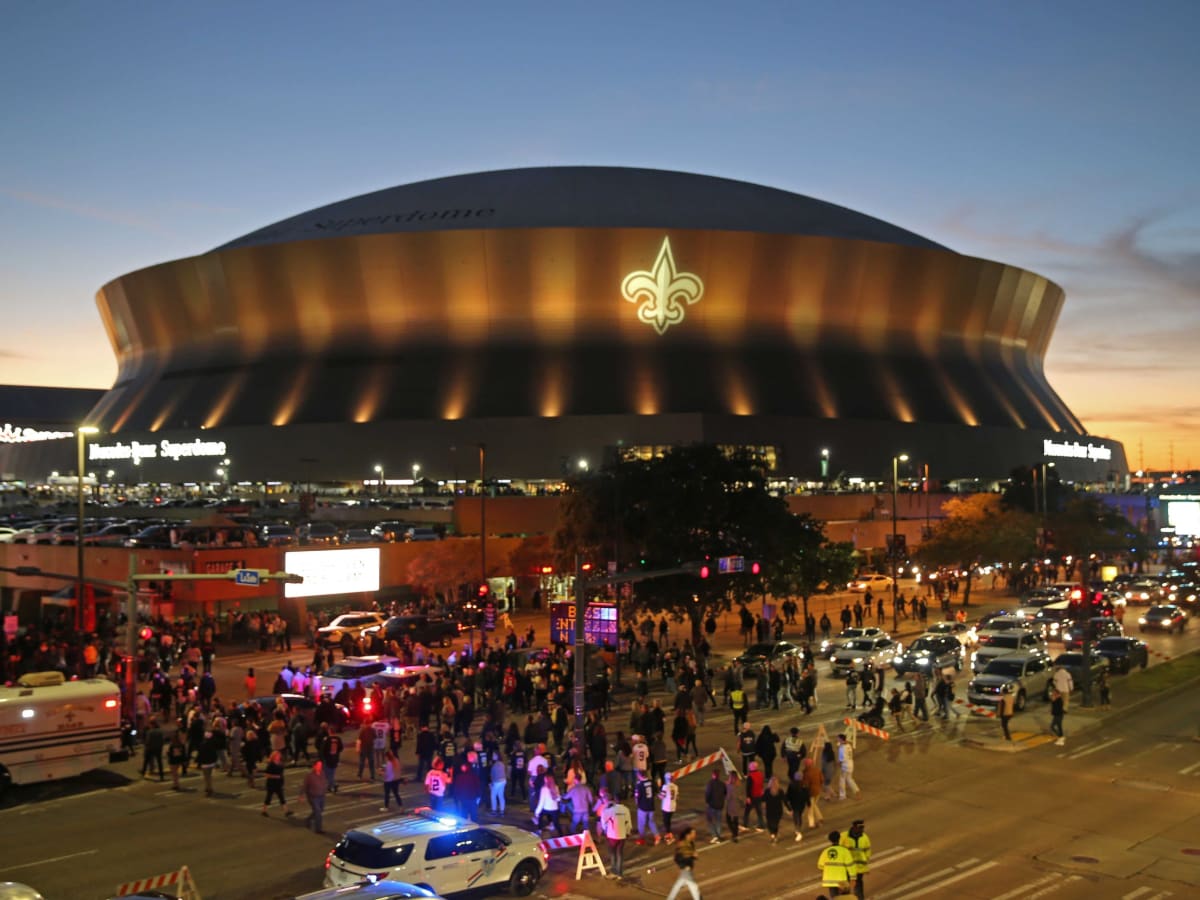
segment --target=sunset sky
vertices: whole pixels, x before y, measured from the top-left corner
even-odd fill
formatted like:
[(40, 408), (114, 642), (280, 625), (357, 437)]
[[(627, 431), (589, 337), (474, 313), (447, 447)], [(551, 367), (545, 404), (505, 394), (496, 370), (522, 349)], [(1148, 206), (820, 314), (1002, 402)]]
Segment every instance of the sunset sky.
[(1200, 115), (1199, 3), (801, 3), (250, 3), (156, 4), (109, 2), (7, 3), (0, 10), (0, 298), (0, 383), (107, 387), (116, 370), (94, 303), (95, 290), (113, 277), (158, 262), (195, 255), (277, 219), (352, 195), (429, 177), (506, 167), (582, 164), (646, 166), (726, 176), (795, 191), (875, 215), (965, 253), (1028, 267), (1064, 285), (1068, 298), (1047, 358), (1048, 379), (1091, 432), (1123, 440), (1131, 468), (1200, 467)]

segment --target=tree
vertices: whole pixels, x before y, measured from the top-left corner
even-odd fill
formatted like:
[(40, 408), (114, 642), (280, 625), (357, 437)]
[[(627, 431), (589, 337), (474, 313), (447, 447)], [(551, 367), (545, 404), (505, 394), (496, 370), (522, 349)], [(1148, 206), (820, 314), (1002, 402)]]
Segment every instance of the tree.
[(764, 461), (744, 452), (727, 452), (711, 444), (677, 447), (651, 460), (624, 460), (608, 464), (595, 474), (574, 479), (555, 542), (562, 571), (573, 571), (576, 557), (602, 567), (620, 543), (637, 555), (633, 564), (650, 573), (708, 559), (714, 573), (706, 580), (690, 574), (648, 578), (632, 584), (633, 601), (644, 610), (690, 621), (693, 642), (699, 642), (704, 618), (765, 592), (766, 579), (751, 574), (719, 575), (716, 571), (718, 557), (738, 555), (775, 564), (776, 533), (788, 530), (791, 517), (784, 500), (768, 493)]
[(1036, 537), (1037, 521), (1031, 514), (1018, 509), (1004, 509), (1001, 497), (993, 494), (977, 494), (949, 500), (942, 506), (946, 517), (934, 527), (931, 536), (921, 544), (917, 556), (926, 565), (964, 567), (968, 573), (964, 588), (963, 606), (969, 605), (973, 571), (981, 561), (1000, 562), (1015, 566), (1036, 553)]
[(796, 595), (802, 599), (804, 617), (807, 621), (809, 598), (814, 594), (832, 591), (844, 584), (854, 575), (856, 565), (853, 556), (853, 544), (846, 542), (832, 543), (827, 540), (822, 523), (805, 514), (791, 517), (784, 525), (771, 535), (774, 545), (764, 556), (768, 560), (766, 580), (771, 593), (777, 596)]
[[(693, 641), (700, 641), (702, 623), (708, 616), (767, 593), (802, 596), (806, 614), (808, 596), (846, 581), (853, 573), (852, 548), (847, 544), (829, 544), (820, 523), (808, 516), (792, 516), (784, 499), (772, 496), (766, 487), (766, 470), (762, 459), (743, 452), (727, 452), (715, 446), (698, 445), (675, 448), (656, 459), (620, 461), (574, 481), (555, 540), (560, 571), (572, 571), (577, 558), (597, 564), (615, 558), (622, 569), (640, 569), (648, 573), (706, 559), (714, 573), (707, 580), (688, 575), (648, 578), (630, 587), (635, 604), (653, 613), (664, 613), (691, 623)], [(721, 556), (740, 556), (763, 563), (761, 574), (720, 575), (715, 570)], [(629, 547), (635, 556), (625, 566), (616, 554), (617, 547)]]
[(407, 579), (409, 583), (440, 593), (448, 600), (456, 599), (458, 587), (464, 584), (477, 584), (481, 573), (480, 547), (478, 539), (465, 539), (450, 538), (441, 541), (427, 542), (422, 553), (412, 558), (407, 568)]

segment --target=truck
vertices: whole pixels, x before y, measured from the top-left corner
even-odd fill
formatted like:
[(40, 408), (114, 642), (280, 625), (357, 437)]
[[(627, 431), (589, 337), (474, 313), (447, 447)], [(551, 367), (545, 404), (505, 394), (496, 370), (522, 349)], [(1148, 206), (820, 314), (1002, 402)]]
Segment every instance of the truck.
[(0, 788), (75, 776), (107, 764), (121, 749), (121, 700), (119, 686), (104, 678), (68, 681), (59, 671), (24, 674), (13, 686), (0, 687)]

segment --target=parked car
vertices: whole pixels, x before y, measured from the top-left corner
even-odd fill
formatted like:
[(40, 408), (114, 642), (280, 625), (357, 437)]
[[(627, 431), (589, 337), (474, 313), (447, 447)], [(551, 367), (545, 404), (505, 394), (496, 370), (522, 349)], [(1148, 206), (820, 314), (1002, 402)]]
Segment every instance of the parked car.
[(1044, 649), (1044, 643), (1040, 635), (1030, 631), (1007, 630), (998, 632), (986, 631), (980, 633), (980, 644), (972, 655), (972, 669), (976, 672), (982, 672), (990, 662), (998, 657), (1014, 652), (1036, 649)]
[(1168, 632), (1176, 632), (1182, 634), (1187, 624), (1187, 615), (1181, 607), (1173, 604), (1161, 604), (1150, 608), (1138, 618), (1139, 631), (1156, 630)]
[(880, 636), (886, 636), (886, 632), (881, 628), (873, 626), (848, 628), (828, 639), (821, 642), (818, 655), (823, 658), (831, 658), (836, 651), (852, 640), (860, 638), (872, 638)]
[(300, 532), (302, 544), (338, 544), (340, 540), (339, 530), (333, 523), (323, 522), (313, 522), (303, 525)]
[(1072, 622), (1067, 622), (1062, 633), (1062, 638), (1065, 649), (1070, 650), (1081, 648), (1085, 639), (1094, 642), (1104, 637), (1115, 636), (1120, 636), (1124, 634), (1121, 624), (1111, 617), (1098, 616), (1089, 618), (1084, 623)]
[(864, 573), (848, 583), (847, 588), (851, 591), (863, 593), (869, 590), (876, 593), (891, 591), (894, 581), (892, 577), (884, 574), (874, 573)]
[(741, 664), (746, 675), (754, 675), (759, 673), (767, 664), (784, 662), (789, 658), (798, 658), (803, 655), (801, 649), (790, 642), (779, 641), (753, 644), (734, 660)]
[(981, 672), (969, 682), (967, 695), (970, 702), (977, 705), (996, 705), (1006, 687), (1015, 692), (1014, 705), (1016, 711), (1023, 711), (1030, 696), (1046, 696), (1049, 688), (1052, 668), (1048, 654), (1042, 648), (1031, 648), (1012, 652), (991, 660)]
[(974, 647), (978, 642), (978, 636), (974, 627), (964, 622), (950, 621), (936, 622), (925, 630), (925, 634), (937, 636), (953, 636), (965, 647)]
[[(1054, 667), (1065, 668), (1071, 675), (1074, 686), (1078, 689), (1082, 686), (1084, 664), (1084, 654), (1080, 651), (1070, 651), (1059, 654), (1054, 660)], [(1089, 655), (1091, 675), (1091, 683), (1095, 683), (1101, 672), (1108, 669), (1110, 664), (1108, 658), (1094, 650)]]
[(406, 526), (400, 521), (389, 520), (377, 523), (371, 530), (372, 535), (378, 540), (382, 542), (392, 542), (403, 539), (405, 528)]
[(370, 629), (377, 628), (387, 620), (387, 616), (383, 613), (374, 611), (357, 611), (342, 614), (336, 617), (327, 625), (317, 629), (318, 641), (325, 645), (337, 645), (341, 643), (343, 636), (349, 635), (353, 639), (357, 640), (366, 634)]
[(938, 636), (925, 634), (918, 637), (903, 651), (896, 654), (892, 661), (892, 667), (898, 676), (908, 672), (938, 673), (947, 668), (961, 670), (965, 654), (964, 647), (955, 636), (945, 635)]
[(1127, 637), (1106, 637), (1098, 641), (1095, 648), (1096, 652), (1109, 660), (1110, 670), (1115, 673), (1129, 673), (1135, 665), (1143, 669), (1148, 666), (1148, 645), (1139, 638)]
[(261, 526), (260, 536), (262, 543), (267, 546), (290, 546), (297, 543), (297, 537), (295, 529), (291, 525), (280, 523), (274, 523)]
[(1166, 599), (1166, 594), (1161, 583), (1157, 579), (1143, 578), (1129, 584), (1124, 592), (1127, 603), (1138, 605), (1152, 605), (1160, 603)]
[(347, 544), (366, 544), (375, 543), (377, 540), (370, 530), (363, 528), (350, 528), (345, 531), (342, 539), (342, 543)]
[(90, 532), (85, 532), (83, 540), (85, 545), (108, 546), (124, 546), (125, 542), (140, 530), (141, 524), (137, 522), (125, 522), (108, 524), (97, 530)]
[(844, 676), (851, 668), (862, 669), (869, 663), (875, 668), (886, 668), (891, 664), (897, 654), (902, 651), (902, 644), (886, 636), (869, 638), (858, 638), (850, 641), (834, 653), (831, 662), (831, 670), (834, 676)]
[[(438, 619), (423, 615), (406, 615), (390, 617), (382, 627), (385, 641), (395, 641), (402, 644), (406, 638), (413, 644), (420, 644), (427, 647), (438, 646), (446, 647), (457, 638), (462, 629), (458, 621), (450, 619)], [(374, 629), (369, 627), (365, 633), (372, 633)]]
[(389, 880), (372, 882), (367, 880), (355, 885), (336, 888), (328, 888), (298, 896), (294, 900), (415, 900), (415, 898), (429, 898), (429, 900), (443, 900), (440, 896), (428, 889), (411, 884)]
[(541, 836), (509, 825), (479, 825), (448, 814), (420, 808), (412, 813), (346, 832), (325, 860), (325, 886), (334, 887), (359, 884), (370, 876), (380, 880), (406, 879), (444, 895), (470, 890), (505, 888), (517, 896), (529, 896), (546, 870), (549, 856), (541, 847)]

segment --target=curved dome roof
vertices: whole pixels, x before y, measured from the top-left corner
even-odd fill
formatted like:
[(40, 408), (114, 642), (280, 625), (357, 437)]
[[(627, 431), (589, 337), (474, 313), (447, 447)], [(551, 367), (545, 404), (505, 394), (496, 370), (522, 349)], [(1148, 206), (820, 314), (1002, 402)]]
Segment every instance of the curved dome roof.
[(943, 246), (881, 220), (821, 200), (747, 182), (682, 172), (622, 167), (543, 167), (501, 170), (447, 177), (398, 186), (346, 199), (280, 221), (223, 245), (220, 250), (312, 239), (400, 232), (510, 228), (675, 228), (791, 234), (878, 242), (941, 250)]

